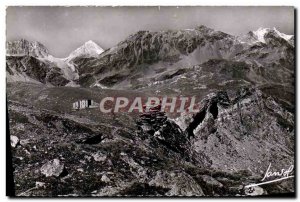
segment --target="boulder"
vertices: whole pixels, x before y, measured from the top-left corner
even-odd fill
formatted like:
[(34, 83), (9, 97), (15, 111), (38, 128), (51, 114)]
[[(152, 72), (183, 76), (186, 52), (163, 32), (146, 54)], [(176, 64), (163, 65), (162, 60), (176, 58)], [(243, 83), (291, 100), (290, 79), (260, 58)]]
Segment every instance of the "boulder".
[(200, 186), (191, 176), (184, 172), (180, 171), (172, 171), (172, 172), (160, 170), (161, 171), (157, 171), (156, 175), (149, 183), (150, 186), (155, 186), (169, 189), (169, 191), (165, 194), (168, 196), (204, 196), (203, 190)]
[(102, 162), (106, 160), (107, 156), (108, 155), (103, 154), (98, 152), (99, 153), (92, 154), (92, 158), (93, 157), (95, 161)]
[(256, 196), (266, 194), (265, 190), (262, 188), (258, 186), (254, 186), (256, 187), (245, 188), (245, 194), (249, 196)]
[(223, 186), (224, 185), (212, 177), (208, 175), (203, 175), (201, 176), (202, 180), (206, 183), (206, 185), (213, 187), (222, 188)]
[(40, 170), (42, 174), (43, 174), (47, 177), (54, 176), (58, 177), (61, 176), (61, 175), (64, 171), (64, 164), (59, 161), (61, 160), (57, 159), (52, 159), (54, 160), (49, 161), (42, 166)]
[(39, 188), (45, 188), (46, 187), (46, 183), (42, 182), (36, 182), (36, 187)]
[(17, 146), (19, 142), (19, 138), (17, 136), (11, 135), (10, 138), (11, 145), (12, 147), (16, 147)]
[(105, 175), (104, 175), (101, 177), (101, 181), (106, 183), (110, 182), (110, 179)]

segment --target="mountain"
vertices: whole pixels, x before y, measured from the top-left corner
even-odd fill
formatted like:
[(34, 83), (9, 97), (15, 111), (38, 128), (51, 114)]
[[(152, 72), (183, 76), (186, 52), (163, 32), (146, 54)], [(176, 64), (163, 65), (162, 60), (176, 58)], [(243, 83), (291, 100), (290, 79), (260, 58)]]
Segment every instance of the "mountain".
[(40, 58), (48, 57), (49, 53), (45, 46), (40, 43), (35, 41), (31, 42), (24, 39), (20, 39), (22, 40), (10, 41), (9, 40), (6, 44), (6, 55), (9, 56), (30, 56)]
[[(256, 35), (251, 32), (245, 37), (236, 37), (219, 31), (215, 31), (204, 26), (201, 26), (194, 29), (184, 30), (175, 30), (155, 32), (141, 31), (130, 36), (126, 39), (115, 46), (107, 50), (96, 58), (86, 58), (74, 60), (74, 64), (79, 67), (79, 81), (80, 85), (87, 87), (98, 85), (117, 88), (130, 88), (134, 89), (144, 87), (146, 83), (153, 83), (151, 80), (155, 82), (157, 78), (169, 71), (175, 71), (181, 68), (186, 69), (202, 64), (211, 60), (230, 60), (244, 62), (252, 66), (251, 71), (251, 75), (255, 77), (255, 82), (265, 83), (272, 79), (275, 70), (277, 75), (284, 74), (279, 80), (285, 83), (292, 81), (291, 69), (293, 69), (294, 59), (293, 61), (294, 47), (286, 39), (291, 37), (282, 38), (283, 34), (278, 34), (278, 31), (271, 30), (265, 33), (265, 44), (258, 40)], [(263, 68), (266, 72), (262, 76), (260, 68), (264, 66), (270, 66), (270, 68)], [(256, 82), (256, 78), (261, 76), (269, 78), (262, 78)]]
[[(185, 130), (188, 136), (191, 136), (191, 144), (196, 155), (205, 155), (207, 162), (201, 163), (208, 164), (213, 168), (225, 170), (247, 170), (253, 174), (261, 173), (260, 169), (264, 166), (266, 160), (279, 169), (281, 165), (285, 165), (294, 162), (293, 157), (289, 155), (293, 150), (294, 115), (282, 107), (271, 97), (259, 90), (254, 88), (240, 88), (231, 98), (226, 91), (221, 91), (209, 94), (201, 101), (202, 107), (199, 111), (193, 118), (189, 115), (183, 115), (175, 120), (180, 125), (182, 130)], [(258, 159), (265, 159), (265, 161), (255, 161), (256, 157)], [(280, 155), (287, 156), (281, 160)], [(272, 154), (264, 151), (273, 151)]]
[(96, 57), (101, 54), (101, 53), (105, 51), (98, 45), (94, 42), (90, 40), (90, 41), (85, 42), (84, 44), (75, 50), (66, 58), (64, 60), (70, 61), (76, 59), (74, 58), (83, 57), (88, 57), (86, 58), (92, 57)]
[[(161, 31), (157, 32), (141, 31), (130, 36), (126, 39), (115, 46), (105, 51), (92, 41), (89, 41), (74, 51), (66, 58), (56, 58), (50, 55), (43, 45), (37, 42), (29, 42), (24, 40), (12, 42), (7, 42), (7, 54), (13, 56), (24, 54), (35, 57), (39, 55), (38, 59), (45, 63), (48, 63), (61, 69), (64, 78), (70, 81), (70, 84), (74, 84), (86, 87), (98, 86), (102, 87), (134, 89), (146, 87), (145, 83), (153, 86), (158, 78), (183, 68), (188, 69), (193, 67), (215, 59), (243, 62), (251, 66), (249, 75), (255, 83), (265, 84), (279, 80), (282, 85), (291, 82), (293, 77), (292, 73), (294, 62), (293, 57), (294, 51), (293, 40), (293, 36), (284, 34), (275, 29), (261, 28), (256, 31), (251, 31), (247, 34), (241, 37), (234, 36), (218, 31), (213, 30), (204, 26), (200, 26), (194, 29)], [(36, 50), (32, 47), (41, 47)], [(29, 44), (40, 44), (39, 46)], [(262, 68), (264, 72), (262, 75)]]
[(77, 70), (72, 61), (76, 58), (89, 57), (93, 57), (103, 52), (103, 49), (98, 46), (98, 45), (91, 41), (86, 42), (85, 44), (77, 49), (73, 52), (66, 58), (57, 58), (49, 54), (49, 51), (41, 43), (34, 41), (32, 42), (22, 39), (18, 41), (7, 42), (7, 65), (6, 65), (8, 74), (7, 75), (7, 82), (14, 82), (18, 81), (27, 82), (41, 83), (48, 84), (56, 86), (78, 86), (78, 78), (79, 78)]
[(269, 36), (272, 35), (276, 37), (274, 38), (281, 38), (288, 42), (292, 37), (293, 39), (293, 35), (287, 35), (278, 31), (275, 27), (273, 29), (267, 28), (259, 28), (259, 29), (255, 31), (251, 31), (247, 34), (246, 35), (241, 37), (241, 41), (250, 43), (254, 43), (258, 42), (267, 43)]
[(30, 56), (7, 56), (6, 60), (7, 82), (24, 82), (39, 83), (48, 84), (56, 86), (62, 86), (66, 85), (70, 82), (65, 76), (60, 68), (46, 61), (41, 61), (43, 60)]
[[(141, 31), (129, 37), (112, 48), (107, 50), (97, 58), (89, 60), (75, 60), (74, 62), (80, 67), (79, 72), (80, 76), (79, 81), (82, 86), (91, 86), (99, 83), (105, 86), (112, 86), (122, 81), (130, 75), (132, 77), (137, 77), (133, 74), (154, 75), (158, 71), (163, 71), (161, 67), (171, 69), (171, 66), (176, 67), (189, 66), (199, 64), (211, 58), (228, 58), (239, 49), (239, 45), (234, 37), (222, 32), (218, 32), (203, 26), (192, 30), (166, 31), (157, 32)], [(225, 48), (231, 46), (228, 50)]]

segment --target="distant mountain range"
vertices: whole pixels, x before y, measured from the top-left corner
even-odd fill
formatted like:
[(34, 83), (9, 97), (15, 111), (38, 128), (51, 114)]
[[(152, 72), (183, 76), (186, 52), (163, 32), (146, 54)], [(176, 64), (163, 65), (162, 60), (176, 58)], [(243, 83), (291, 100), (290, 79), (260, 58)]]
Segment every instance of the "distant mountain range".
[(130, 88), (140, 88), (147, 81), (160, 76), (164, 72), (172, 71), (182, 68), (188, 69), (196, 65), (200, 65), (213, 59), (217, 59), (244, 62), (245, 64), (253, 66), (253, 69), (259, 69), (263, 66), (278, 66), (278, 68), (269, 69), (262, 75), (257, 75), (256, 71), (250, 73), (255, 81), (257, 77), (265, 77), (258, 80), (264, 82), (263, 80), (272, 80), (275, 72), (275, 75), (279, 76), (279, 71), (283, 71), (280, 80), (284, 83), (289, 82), (290, 77), (289, 73), (293, 68), (294, 36), (281, 33), (277, 29), (260, 28), (256, 31), (251, 31), (243, 36), (233, 36), (219, 31), (215, 31), (204, 26), (200, 26), (194, 29), (163, 31), (158, 32), (140, 31), (130, 36), (115, 46), (105, 51), (95, 43), (93, 41), (89, 41), (74, 51), (66, 58), (56, 58), (50, 55), (45, 46), (38, 42), (31, 42), (23, 39), (17, 41), (7, 42), (7, 82), (15, 81), (38, 82), (50, 84), (57, 86), (79, 86), (90, 87), (97, 86), (101, 87)]
[(86, 58), (96, 57), (103, 52), (103, 49), (94, 42), (93, 41), (89, 41), (84, 44), (72, 52), (71, 52), (69, 56), (65, 58), (57, 58), (50, 55), (46, 47), (40, 43), (35, 41), (31, 42), (24, 39), (14, 41), (10, 41), (6, 43), (7, 51), (6, 49), (7, 61), (7, 71), (8, 73), (7, 78), (8, 82), (19, 81), (31, 82), (40, 83), (50, 84), (56, 86), (78, 86), (78, 78), (79, 78), (77, 70), (74, 66), (73, 61), (78, 58)]

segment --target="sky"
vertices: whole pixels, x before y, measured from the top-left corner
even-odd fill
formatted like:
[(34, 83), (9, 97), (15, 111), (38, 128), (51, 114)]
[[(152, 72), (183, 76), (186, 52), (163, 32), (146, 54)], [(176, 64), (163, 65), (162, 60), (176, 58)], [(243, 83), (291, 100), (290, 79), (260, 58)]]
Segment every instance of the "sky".
[(260, 27), (276, 28), (281, 32), (288, 34), (294, 34), (294, 7), (191, 7), (102, 7), (56, 7), (58, 6), (40, 7), (8, 7), (6, 11), (6, 35), (8, 41), (21, 39), (22, 38), (32, 41), (38, 41), (46, 46), (52, 56), (61, 57), (66, 57), (75, 49), (91, 39), (104, 49), (112, 47), (130, 35), (140, 30), (147, 30), (154, 31), (175, 29), (190, 29), (202, 25), (234, 35), (242, 35), (247, 33), (251, 30), (256, 30)]

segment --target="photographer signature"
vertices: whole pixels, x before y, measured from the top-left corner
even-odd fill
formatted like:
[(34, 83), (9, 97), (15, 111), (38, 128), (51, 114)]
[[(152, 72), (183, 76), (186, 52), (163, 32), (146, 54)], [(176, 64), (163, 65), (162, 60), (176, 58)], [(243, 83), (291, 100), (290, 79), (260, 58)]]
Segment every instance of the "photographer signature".
[[(251, 184), (244, 187), (247, 188), (271, 183), (294, 177), (294, 176), (290, 174), (293, 172), (294, 166), (292, 165), (287, 169), (282, 169), (279, 171), (270, 171), (271, 167), (271, 163), (270, 163), (266, 172), (262, 180), (261, 181), (263, 182), (256, 184)], [(280, 177), (277, 179), (272, 180), (268, 181), (264, 181), (271, 177)]]

